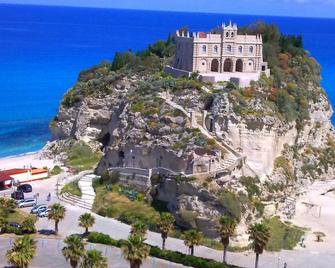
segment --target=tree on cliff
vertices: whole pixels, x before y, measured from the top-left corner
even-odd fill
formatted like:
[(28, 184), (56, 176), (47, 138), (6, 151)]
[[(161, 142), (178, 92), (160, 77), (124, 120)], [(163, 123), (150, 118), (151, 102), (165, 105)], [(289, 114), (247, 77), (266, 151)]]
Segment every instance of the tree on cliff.
[(252, 241), (252, 247), (253, 249), (256, 254), (255, 264), (255, 268), (258, 268), (259, 256), (261, 254), (262, 254), (264, 249), (270, 238), (270, 230), (268, 226), (263, 223), (256, 223), (254, 224), (249, 226), (248, 231), (249, 236), (249, 240)]
[(221, 242), (223, 246), (223, 262), (226, 263), (226, 255), (230, 240), (230, 237), (234, 234), (236, 226), (236, 221), (230, 217), (226, 216), (224, 216), (219, 219), (219, 223), (217, 229), (217, 230), (220, 236)]
[(167, 238), (169, 234), (173, 229), (175, 220), (174, 220), (173, 216), (169, 213), (165, 213), (167, 212), (161, 214), (157, 221), (157, 226), (161, 234), (162, 240), (162, 248), (164, 251), (165, 247), (165, 243)]

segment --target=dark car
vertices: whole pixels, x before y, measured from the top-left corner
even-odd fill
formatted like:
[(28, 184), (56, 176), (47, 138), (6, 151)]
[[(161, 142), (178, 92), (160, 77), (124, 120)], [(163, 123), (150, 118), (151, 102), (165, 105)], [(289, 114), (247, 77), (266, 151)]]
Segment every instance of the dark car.
[(20, 200), (24, 199), (24, 195), (23, 191), (16, 191), (12, 193), (11, 196), (12, 198), (16, 200)]
[(8, 226), (15, 228), (20, 228), (21, 227), (20, 224), (19, 224), (16, 222), (10, 222), (9, 221)]
[(32, 186), (29, 184), (23, 184), (18, 186), (17, 185), (17, 190), (26, 193), (32, 192)]

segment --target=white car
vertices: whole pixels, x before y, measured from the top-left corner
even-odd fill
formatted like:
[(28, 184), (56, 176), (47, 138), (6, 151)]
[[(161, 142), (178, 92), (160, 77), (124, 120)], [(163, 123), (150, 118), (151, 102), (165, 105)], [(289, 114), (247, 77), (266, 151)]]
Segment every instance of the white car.
[(36, 199), (32, 198), (27, 198), (18, 202), (18, 208), (31, 207), (36, 206)]
[(38, 217), (44, 218), (42, 217), (48, 217), (50, 209), (49, 208), (43, 211), (41, 211), (38, 213)]
[(37, 205), (32, 208), (30, 213), (33, 214), (37, 214), (48, 209), (48, 205), (44, 204), (40, 204), (38, 205)]

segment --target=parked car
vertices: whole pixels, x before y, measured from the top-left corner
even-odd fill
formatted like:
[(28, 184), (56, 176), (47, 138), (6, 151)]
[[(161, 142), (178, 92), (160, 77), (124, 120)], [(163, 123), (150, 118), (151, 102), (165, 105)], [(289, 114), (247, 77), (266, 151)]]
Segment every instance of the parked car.
[(32, 186), (29, 184), (23, 184), (18, 186), (17, 185), (17, 190), (26, 193), (32, 192)]
[(16, 200), (20, 200), (24, 199), (24, 195), (23, 191), (14, 191), (11, 195), (12, 198)]
[(44, 217), (48, 217), (50, 210), (50, 208), (49, 208), (44, 211), (42, 211), (38, 213), (38, 217), (42, 217), (40, 218)]
[(32, 198), (28, 198), (23, 200), (19, 202), (18, 203), (18, 207), (20, 208), (27, 207), (36, 206), (36, 199)]
[(15, 222), (10, 222), (9, 221), (8, 226), (15, 228), (20, 228), (21, 226), (19, 223)]
[(48, 209), (48, 205), (42, 204), (38, 204), (40, 205), (37, 205), (32, 208), (30, 213), (33, 214), (39, 214), (39, 212), (42, 212)]

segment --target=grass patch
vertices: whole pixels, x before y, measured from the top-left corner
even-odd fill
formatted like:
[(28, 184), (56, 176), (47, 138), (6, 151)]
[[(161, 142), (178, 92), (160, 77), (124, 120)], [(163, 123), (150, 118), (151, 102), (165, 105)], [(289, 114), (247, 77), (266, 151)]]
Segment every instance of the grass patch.
[[(7, 217), (6, 218), (7, 222), (16, 222), (20, 224), (26, 219), (33, 216), (30, 215), (30, 214), (23, 211), (19, 209), (15, 209), (13, 212), (9, 213)], [(36, 221), (36, 217), (34, 217), (35, 219)]]
[(62, 169), (57, 165), (55, 165), (53, 169), (49, 172), (49, 175), (52, 176), (59, 175), (62, 171)]
[(118, 193), (117, 191), (108, 191), (105, 186), (96, 186), (96, 195), (93, 207), (93, 211), (101, 215), (117, 219), (128, 224), (132, 224), (138, 221), (142, 221), (148, 225), (149, 229), (155, 230), (156, 226), (156, 219), (160, 214), (152, 207), (144, 201), (140, 200), (136, 200), (132, 201), (127, 197)]
[(102, 155), (101, 152), (96, 151), (95, 153), (88, 145), (83, 142), (78, 142), (80, 143), (77, 143), (72, 146), (67, 150), (68, 158), (65, 162), (66, 164), (67, 165), (72, 167), (79, 171), (89, 170), (94, 168), (100, 160)]
[(279, 217), (273, 217), (273, 218), (265, 220), (265, 223), (269, 226), (270, 230), (271, 236), (266, 248), (269, 251), (279, 251), (282, 249), (292, 250), (297, 244), (301, 238), (304, 234), (304, 230), (302, 228), (286, 223), (281, 222)]
[(65, 184), (61, 191), (61, 194), (66, 193), (80, 197), (82, 196), (82, 194), (78, 184), (78, 181), (75, 181), (68, 183), (66, 185)]

